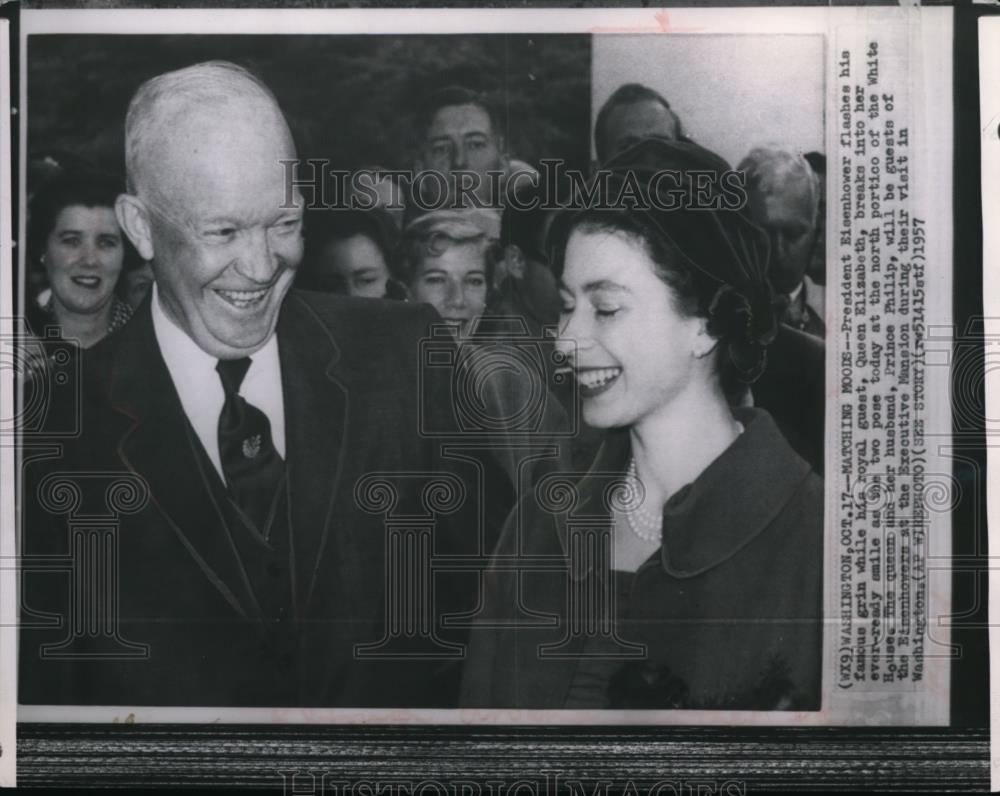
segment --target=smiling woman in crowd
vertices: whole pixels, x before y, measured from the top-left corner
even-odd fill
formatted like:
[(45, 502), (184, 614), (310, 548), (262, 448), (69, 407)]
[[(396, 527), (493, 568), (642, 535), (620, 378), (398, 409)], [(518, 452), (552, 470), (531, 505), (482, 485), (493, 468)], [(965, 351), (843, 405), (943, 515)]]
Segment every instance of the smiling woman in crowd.
[[(464, 679), (463, 701), (469, 707), (788, 710), (820, 708), (823, 482), (789, 446), (765, 410), (733, 407), (730, 397), (765, 370), (767, 347), (777, 332), (776, 306), (767, 278), (767, 237), (738, 210), (658, 209), (676, 204), (676, 181), (655, 178), (664, 171), (699, 172), (696, 195), (706, 205), (704, 172), (720, 174), (729, 167), (717, 156), (691, 143), (646, 139), (610, 160), (606, 193), (590, 206), (611, 204), (627, 181), (638, 186), (643, 201), (626, 208), (569, 210), (559, 215), (549, 237), (563, 302), (558, 345), (569, 359), (582, 397), (583, 418), (608, 434), (589, 472), (573, 485), (574, 501), (540, 483), (512, 515), (496, 553), (561, 557), (569, 563), (564, 574), (524, 571), (516, 577), (498, 568), (487, 575), (486, 612), (493, 626), (475, 630)], [(581, 537), (572, 520), (586, 518), (599, 536)], [(574, 605), (573, 594), (591, 597)]]
[(102, 176), (80, 172), (59, 174), (53, 177), (33, 195), (29, 210), (29, 256), (32, 266), (43, 271), (47, 286), (27, 314), (34, 334), (43, 334), (46, 327), (57, 326), (62, 337), (77, 341), (81, 347), (88, 348), (126, 323), (131, 316), (131, 308), (116, 296), (115, 290), (126, 254), (126, 245), (115, 215), (114, 205), (121, 188), (113, 181)]
[(461, 338), (474, 330), (476, 320), (485, 312), (493, 281), (498, 251), (498, 244), (488, 236), (484, 218), (477, 210), (443, 211), (432, 212), (414, 219), (405, 227), (394, 265), (394, 276), (406, 286), (412, 299), (432, 305)]

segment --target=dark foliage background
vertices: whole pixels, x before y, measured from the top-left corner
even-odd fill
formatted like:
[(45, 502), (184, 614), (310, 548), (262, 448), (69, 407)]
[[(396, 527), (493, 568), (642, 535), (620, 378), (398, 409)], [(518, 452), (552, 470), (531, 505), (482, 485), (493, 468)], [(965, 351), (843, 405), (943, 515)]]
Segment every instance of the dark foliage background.
[(589, 158), (590, 91), (590, 39), (580, 35), (333, 36), (327, 35), (35, 35), (28, 40), (28, 148), (31, 153), (55, 150), (83, 157), (98, 166), (118, 172), (123, 171), (123, 124), (129, 98), (142, 81), (159, 73), (210, 59), (230, 60), (252, 69), (274, 91), (290, 122), (302, 157), (326, 157), (338, 169), (377, 165), (398, 168), (410, 167), (416, 131), (414, 117), (424, 96), (435, 87), (455, 83), (488, 93), (507, 115), (507, 141), (512, 156), (534, 163), (543, 157), (562, 157), (571, 168), (587, 169)]

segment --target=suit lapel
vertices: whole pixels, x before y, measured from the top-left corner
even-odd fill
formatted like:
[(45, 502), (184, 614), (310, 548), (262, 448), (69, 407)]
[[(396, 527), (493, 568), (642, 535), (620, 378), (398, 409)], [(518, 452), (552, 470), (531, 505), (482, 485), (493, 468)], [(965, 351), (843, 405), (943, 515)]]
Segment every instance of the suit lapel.
[[(344, 473), (345, 459), (344, 438), (348, 407), (348, 396), (339, 348), (326, 325), (317, 317), (313, 308), (293, 292), (286, 298), (278, 324), (279, 355), (281, 363), (286, 434), (286, 465), (289, 476), (290, 533), (297, 611), (302, 616), (315, 590), (320, 564), (327, 550), (335, 496)], [(353, 546), (342, 546), (337, 555), (347, 557), (342, 563), (342, 572), (356, 572)]]
[(217, 474), (205, 471), (195, 448), (199, 443), (186, 417), (155, 338), (149, 300), (120, 333), (119, 354), (113, 367), (109, 392), (110, 405), (124, 420), (117, 452), (125, 466), (144, 479), (149, 487), (152, 502), (160, 511), (202, 572), (230, 605), (243, 617), (255, 613), (254, 601), (244, 573), (207, 479)]

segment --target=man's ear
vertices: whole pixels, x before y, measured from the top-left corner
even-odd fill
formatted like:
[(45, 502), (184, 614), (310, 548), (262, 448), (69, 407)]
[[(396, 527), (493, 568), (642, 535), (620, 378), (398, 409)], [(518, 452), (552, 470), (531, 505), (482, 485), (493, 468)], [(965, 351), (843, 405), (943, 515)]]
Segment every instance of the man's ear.
[(144, 260), (152, 260), (154, 255), (151, 234), (149, 214), (142, 200), (130, 194), (120, 194), (116, 200), (115, 209), (116, 216), (119, 224)]

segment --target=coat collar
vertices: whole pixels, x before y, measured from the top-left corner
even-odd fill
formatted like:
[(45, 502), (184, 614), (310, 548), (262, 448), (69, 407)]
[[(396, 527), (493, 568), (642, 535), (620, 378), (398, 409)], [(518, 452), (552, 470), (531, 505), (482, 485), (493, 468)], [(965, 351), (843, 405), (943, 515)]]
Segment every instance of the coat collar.
[[(714, 568), (735, 555), (765, 529), (787, 503), (810, 472), (810, 468), (789, 446), (768, 413), (757, 408), (735, 409), (735, 414), (746, 430), (691, 483), (681, 489), (668, 500), (663, 509), (663, 542), (658, 555), (663, 571), (677, 578), (694, 577)], [(580, 496), (572, 515), (579, 517), (603, 517), (610, 523), (610, 509), (605, 495), (610, 484), (624, 473), (631, 455), (628, 429), (616, 429), (608, 433), (591, 468), (578, 484)], [(568, 555), (565, 524), (560, 520), (557, 529), (564, 553)]]
[(667, 501), (663, 514), (664, 541), (660, 557), (664, 571), (679, 578), (695, 577), (729, 560), (766, 529), (794, 495), (810, 472), (809, 466), (790, 448), (770, 415), (760, 409), (742, 409), (735, 413), (746, 430), (690, 484), (680, 490)]

